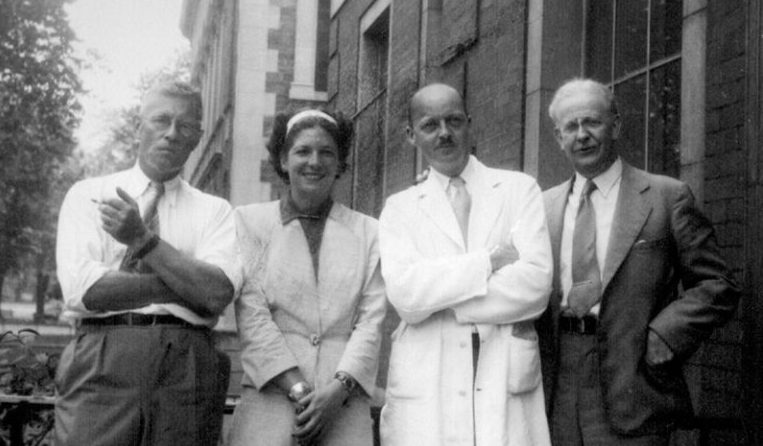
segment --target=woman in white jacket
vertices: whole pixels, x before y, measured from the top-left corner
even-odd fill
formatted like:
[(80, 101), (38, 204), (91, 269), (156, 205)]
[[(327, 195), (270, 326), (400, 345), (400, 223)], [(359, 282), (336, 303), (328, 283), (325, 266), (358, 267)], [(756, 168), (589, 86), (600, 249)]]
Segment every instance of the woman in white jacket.
[(340, 116), (317, 110), (306, 110), (291, 116), (277, 115), (268, 147), (275, 171), (289, 184), (288, 192), (279, 201), (249, 205), (236, 209), (237, 235), (246, 276), (241, 294), (236, 301), (236, 315), (241, 342), (244, 373), (242, 400), (235, 412), (232, 433), (232, 445), (371, 445), (373, 441), (369, 402), (375, 383), (385, 304), (384, 288), (380, 273), (376, 220), (333, 202), (331, 194), (335, 181), (345, 169), (352, 138), (352, 123)]

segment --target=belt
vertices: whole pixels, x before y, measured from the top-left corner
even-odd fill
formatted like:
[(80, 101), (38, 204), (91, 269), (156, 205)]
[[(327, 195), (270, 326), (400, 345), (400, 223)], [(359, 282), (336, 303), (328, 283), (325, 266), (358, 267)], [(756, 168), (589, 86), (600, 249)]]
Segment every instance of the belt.
[(581, 318), (574, 316), (561, 314), (559, 321), (559, 327), (561, 331), (571, 333), (582, 335), (591, 335), (595, 334), (598, 326), (598, 320), (596, 316), (592, 315), (586, 315)]
[(153, 314), (129, 313), (124, 313), (101, 318), (84, 318), (80, 321), (82, 326), (144, 326), (167, 325), (178, 326), (188, 328), (204, 328), (201, 326), (197, 326), (173, 315), (169, 315), (163, 314), (159, 315)]

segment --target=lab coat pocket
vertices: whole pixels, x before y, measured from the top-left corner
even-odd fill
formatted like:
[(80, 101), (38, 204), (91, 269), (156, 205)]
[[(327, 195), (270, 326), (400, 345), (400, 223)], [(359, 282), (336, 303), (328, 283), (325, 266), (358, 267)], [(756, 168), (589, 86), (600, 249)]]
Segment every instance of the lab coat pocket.
[(530, 391), (536, 388), (541, 382), (540, 352), (537, 337), (526, 338), (512, 335), (510, 339), (510, 358), (508, 378), (508, 391), (512, 394), (519, 394)]

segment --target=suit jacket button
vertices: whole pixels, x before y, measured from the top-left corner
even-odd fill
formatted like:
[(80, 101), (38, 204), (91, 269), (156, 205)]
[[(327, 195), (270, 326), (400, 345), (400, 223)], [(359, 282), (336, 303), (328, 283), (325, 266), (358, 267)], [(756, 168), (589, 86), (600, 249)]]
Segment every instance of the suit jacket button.
[(319, 345), (321, 340), (319, 336), (315, 334), (314, 334), (310, 336), (310, 341), (313, 346), (315, 346)]

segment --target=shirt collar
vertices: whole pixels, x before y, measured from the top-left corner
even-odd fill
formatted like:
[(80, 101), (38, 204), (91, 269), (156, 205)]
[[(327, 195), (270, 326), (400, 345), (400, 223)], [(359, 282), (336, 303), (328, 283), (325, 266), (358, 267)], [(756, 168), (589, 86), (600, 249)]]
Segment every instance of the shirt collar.
[[(151, 181), (141, 169), (138, 162), (127, 173), (127, 182), (125, 185), (125, 191), (132, 197), (136, 199), (145, 193)], [(167, 200), (170, 206), (174, 206), (178, 191), (182, 182), (179, 174), (171, 179), (164, 182), (164, 192), (163, 199)]]
[[(600, 191), (602, 195), (606, 198), (620, 179), (622, 175), (622, 162), (620, 157), (618, 157), (607, 170), (592, 179), (592, 181), (596, 184), (596, 188)], [(587, 179), (576, 171), (575, 176), (575, 181), (573, 187), (574, 193), (578, 195), (580, 194)]]
[(333, 200), (330, 198), (325, 201), (315, 212), (307, 213), (299, 210), (291, 197), (290, 193), (286, 193), (280, 200), (280, 204), (279, 205), (282, 224), (285, 225), (294, 220), (300, 218), (304, 218), (314, 220), (325, 220), (328, 216), (333, 205)]
[[(466, 165), (459, 175), (464, 181), (468, 190), (474, 186), (476, 180), (475, 163), (473, 155), (470, 155)], [(430, 167), (430, 175), (434, 176), (442, 190), (447, 190), (451, 177), (445, 175)]]

